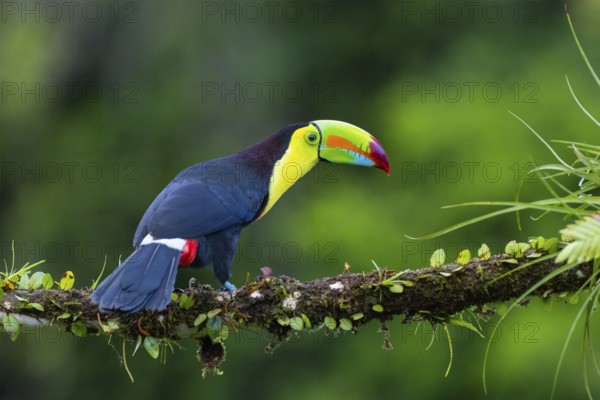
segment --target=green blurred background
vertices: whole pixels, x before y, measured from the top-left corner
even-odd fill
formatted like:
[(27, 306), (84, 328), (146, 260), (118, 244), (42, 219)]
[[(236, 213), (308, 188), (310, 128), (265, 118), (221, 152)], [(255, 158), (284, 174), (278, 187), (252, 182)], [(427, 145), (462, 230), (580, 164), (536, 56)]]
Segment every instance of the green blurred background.
[[(408, 240), (482, 213), (485, 208), (440, 209), (445, 205), (478, 200), (512, 200), (516, 181), (535, 165), (554, 161), (546, 148), (507, 111), (516, 112), (546, 138), (598, 143), (596, 126), (582, 114), (567, 90), (565, 73), (588, 110), (600, 109), (599, 93), (577, 50), (567, 24), (562, 1), (510, 1), (457, 2), (435, 1), (232, 2), (190, 1), (173, 2), (57, 2), (11, 1), (1, 2), (0, 53), (0, 233), (1, 255), (10, 266), (12, 240), (17, 264), (44, 259), (44, 269), (58, 278), (66, 269), (74, 270), (77, 287), (89, 286), (106, 261), (108, 271), (116, 267), (119, 257), (128, 255), (137, 222), (152, 199), (180, 169), (200, 161), (236, 152), (291, 122), (331, 119), (345, 120), (372, 132), (386, 148), (391, 162), (391, 177), (375, 170), (321, 165), (295, 186), (266, 217), (244, 231), (233, 269), (233, 283), (240, 285), (267, 264), (278, 274), (310, 279), (338, 274), (347, 260), (355, 272), (372, 270), (372, 262), (395, 269), (425, 267), (433, 250), (443, 246), (451, 258), (464, 247), (475, 251), (483, 240), (497, 253), (510, 239), (525, 240), (530, 235), (554, 236), (565, 221), (551, 217), (525, 221), (523, 232), (518, 232), (513, 215), (492, 220), (428, 241)], [(383, 339), (375, 324), (353, 335), (306, 334), (266, 356), (263, 351), (270, 338), (263, 332), (240, 332), (229, 337), (223, 376), (202, 379), (193, 341), (183, 342), (185, 350), (168, 354), (166, 366), (152, 360), (142, 351), (127, 360), (137, 382), (132, 384), (119, 364), (120, 341), (107, 346), (105, 338), (75, 339), (52, 330), (26, 331), (16, 343), (1, 335), (0, 398), (245, 398), (327, 399), (484, 397), (481, 380), (485, 341), (464, 330), (453, 330), (454, 366), (448, 378), (443, 377), (449, 358), (447, 343), (439, 332), (427, 352), (432, 335), (430, 326), (403, 325), (400, 317), (390, 325), (393, 352), (381, 349)], [(562, 345), (578, 308), (556, 301), (545, 305), (533, 300), (529, 307), (515, 311), (504, 323), (492, 349), (488, 367), (489, 398), (548, 398)], [(567, 2), (575, 25), (592, 64), (600, 65), (597, 45), (600, 4), (592, 0)], [(580, 331), (578, 327), (559, 377), (556, 398), (584, 398)], [(181, 272), (177, 284), (184, 287), (192, 276), (216, 286), (211, 270)], [(547, 195), (535, 180), (524, 189), (527, 200)], [(598, 395), (600, 384), (592, 378), (591, 389)], [(569, 160), (573, 156), (559, 145), (559, 153)], [(489, 334), (494, 320), (483, 326)]]

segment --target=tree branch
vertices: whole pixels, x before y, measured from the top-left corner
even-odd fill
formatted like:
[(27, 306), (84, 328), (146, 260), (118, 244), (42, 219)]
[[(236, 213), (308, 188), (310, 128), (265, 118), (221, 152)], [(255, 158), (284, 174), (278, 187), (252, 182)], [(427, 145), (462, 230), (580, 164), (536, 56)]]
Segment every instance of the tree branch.
[[(225, 338), (223, 329), (237, 329), (254, 326), (272, 333), (276, 338), (274, 344), (278, 344), (296, 331), (324, 326), (330, 329), (355, 330), (374, 319), (383, 323), (400, 314), (408, 321), (418, 318), (437, 323), (463, 310), (517, 298), (539, 281), (563, 266), (554, 263), (553, 259), (538, 259), (534, 265), (518, 269), (533, 259), (525, 257), (519, 260), (507, 255), (497, 255), (484, 261), (476, 258), (465, 265), (453, 263), (436, 268), (431, 267), (406, 271), (400, 274), (387, 270), (348, 274), (306, 282), (301, 282), (285, 276), (264, 278), (239, 289), (232, 298), (227, 292), (216, 291), (206, 285), (177, 291), (178, 300), (172, 302), (166, 310), (159, 313), (151, 312), (129, 315), (114, 313), (100, 314), (96, 305), (90, 302), (90, 290), (20, 290), (6, 291), (0, 305), (0, 314), (6, 327), (8, 314), (22, 325), (37, 326), (55, 325), (80, 336), (87, 334), (117, 334), (134, 341), (141, 335), (161, 339), (176, 340), (186, 337), (198, 338), (205, 352), (199, 355), (207, 363), (207, 352), (211, 352), (209, 336), (218, 344)], [(532, 295), (546, 297), (549, 293), (576, 292), (592, 275), (591, 263), (585, 263), (559, 274), (535, 290)], [(43, 311), (33, 308), (31, 302), (43, 306)], [(210, 367), (218, 368), (219, 361)]]

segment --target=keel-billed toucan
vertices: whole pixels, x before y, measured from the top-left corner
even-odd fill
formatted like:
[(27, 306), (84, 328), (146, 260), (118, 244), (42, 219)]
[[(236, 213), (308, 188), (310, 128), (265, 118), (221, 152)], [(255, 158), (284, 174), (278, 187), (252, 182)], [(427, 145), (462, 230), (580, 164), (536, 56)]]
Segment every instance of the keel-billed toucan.
[(335, 163), (359, 165), (380, 168), (389, 174), (388, 158), (383, 148), (375, 138), (360, 128), (344, 122), (329, 120), (321, 120), (290, 125), (261, 141), (231, 156), (203, 162), (183, 170), (165, 187), (148, 208), (140, 222), (133, 240), (135, 251), (94, 290), (92, 298), (102, 311), (116, 310), (129, 313), (145, 310), (163, 310), (170, 303), (178, 266), (213, 266), (215, 275), (228, 291), (234, 291), (235, 287), (230, 282), (230, 267), (235, 255), (240, 230), (268, 212), (286, 190), (311, 169), (320, 160)]

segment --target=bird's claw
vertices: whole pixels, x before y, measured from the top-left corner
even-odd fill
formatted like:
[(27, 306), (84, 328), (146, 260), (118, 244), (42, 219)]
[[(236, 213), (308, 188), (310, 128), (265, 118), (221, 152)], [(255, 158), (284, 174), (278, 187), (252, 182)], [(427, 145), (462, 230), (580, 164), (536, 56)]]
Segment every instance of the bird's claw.
[(236, 286), (232, 284), (228, 281), (226, 281), (221, 289), (221, 290), (229, 292), (229, 294), (233, 297), (234, 292), (237, 290)]

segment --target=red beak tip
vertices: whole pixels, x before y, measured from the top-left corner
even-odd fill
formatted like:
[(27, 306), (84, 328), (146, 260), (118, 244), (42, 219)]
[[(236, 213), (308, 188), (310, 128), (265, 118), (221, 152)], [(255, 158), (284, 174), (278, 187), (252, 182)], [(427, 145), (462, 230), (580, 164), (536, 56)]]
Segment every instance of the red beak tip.
[(389, 177), (390, 175), (390, 170), (389, 163), (388, 165), (387, 163), (383, 165), (379, 168), (382, 169)]
[(389, 161), (385, 152), (385, 151), (381, 145), (377, 140), (373, 138), (373, 142), (370, 143), (370, 150), (371, 156), (370, 158), (374, 161), (375, 165), (374, 166), (384, 171), (389, 177), (390, 171)]

